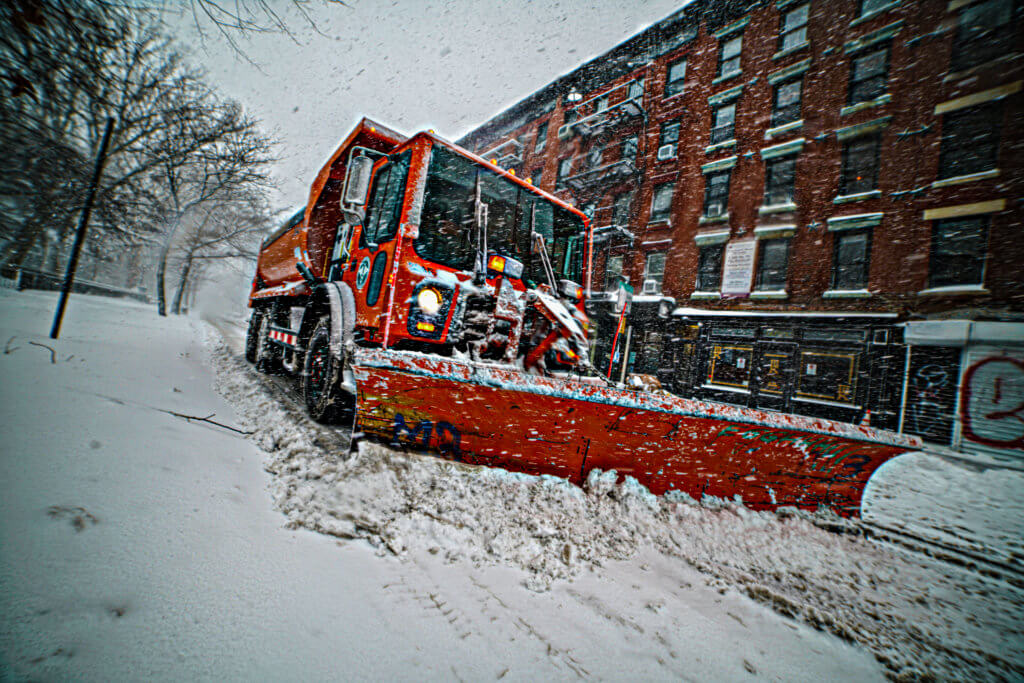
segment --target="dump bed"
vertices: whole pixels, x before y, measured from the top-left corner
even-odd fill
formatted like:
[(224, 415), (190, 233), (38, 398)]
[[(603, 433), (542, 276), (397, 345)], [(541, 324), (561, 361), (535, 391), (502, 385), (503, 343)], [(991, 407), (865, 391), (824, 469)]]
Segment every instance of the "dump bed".
[(293, 216), (279, 229), (269, 235), (261, 247), (257, 265), (257, 279), (252, 298), (301, 293), (303, 280), (295, 266), (297, 261), (302, 260), (316, 277), (323, 277), (341, 218), (340, 202), (350, 150), (356, 147), (363, 147), (387, 153), (406, 140), (404, 136), (364, 117), (356, 126), (322, 168), (314, 181), (304, 210)]

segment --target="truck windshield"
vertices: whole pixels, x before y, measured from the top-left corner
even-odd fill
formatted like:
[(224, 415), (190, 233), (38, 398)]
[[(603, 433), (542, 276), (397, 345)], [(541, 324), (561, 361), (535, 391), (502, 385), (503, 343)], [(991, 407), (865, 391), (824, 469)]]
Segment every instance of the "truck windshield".
[(425, 190), (424, 206), (415, 247), (421, 257), (460, 270), (471, 271), (474, 263), (473, 222), (475, 189), (478, 173), (480, 177), (482, 201), (488, 205), (488, 250), (523, 261), (525, 268), (523, 278), (530, 287), (545, 281), (540, 254), (531, 254), (530, 243), (531, 216), (535, 211), (534, 229), (543, 236), (556, 276), (581, 282), (584, 226), (581, 218), (494, 172), (440, 145), (434, 145)]

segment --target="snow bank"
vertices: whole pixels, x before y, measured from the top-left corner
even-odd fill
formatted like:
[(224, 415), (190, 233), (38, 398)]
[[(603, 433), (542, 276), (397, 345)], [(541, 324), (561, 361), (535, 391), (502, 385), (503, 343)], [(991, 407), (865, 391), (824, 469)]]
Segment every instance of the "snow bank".
[[(684, 496), (655, 497), (631, 479), (617, 485), (614, 473), (592, 473), (582, 490), (558, 479), (517, 474), (494, 468), (474, 467), (365, 443), (349, 458), (341, 442), (273, 397), (250, 369), (212, 330), (207, 339), (220, 390), (244, 417), (267, 456), (275, 502), (291, 524), (344, 538), (364, 538), (383, 552), (406, 560), (427, 553), (457, 564), (513, 566), (524, 573), (524, 585), (542, 592), (563, 581), (576, 581), (615, 562), (649, 553), (698, 569), (724, 590), (736, 589), (784, 614), (868, 647), (893, 676), (915, 678), (926, 674), (952, 680), (1024, 675), (1024, 647), (1006, 647), (1006, 643), (1024, 644), (1024, 595), (1013, 587), (929, 558), (876, 545), (855, 535), (830, 533), (819, 527), (835, 522), (784, 509), (778, 514), (753, 512), (737, 504), (719, 500), (692, 501)], [(334, 438), (334, 451), (321, 446)]]

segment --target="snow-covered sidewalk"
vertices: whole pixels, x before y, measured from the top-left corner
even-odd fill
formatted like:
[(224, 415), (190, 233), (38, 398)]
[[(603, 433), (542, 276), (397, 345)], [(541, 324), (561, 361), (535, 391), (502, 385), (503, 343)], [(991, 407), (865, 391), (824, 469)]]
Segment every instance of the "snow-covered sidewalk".
[[(0, 291), (0, 424), (3, 436), (0, 468), (0, 679), (91, 680), (509, 679), (878, 680), (887, 675), (930, 672), (942, 678), (1022, 676), (1024, 605), (1019, 591), (943, 564), (823, 531), (799, 517), (756, 514), (732, 505), (719, 509), (651, 497), (642, 490), (597, 477), (585, 492), (557, 480), (524, 477), (371, 446), (349, 461), (332, 451), (322, 429), (295, 417), (212, 328), (197, 320), (159, 317), (142, 305), (75, 295), (59, 342), (45, 338), (56, 297), (49, 293)], [(251, 435), (177, 417), (171, 412), (211, 418)]]

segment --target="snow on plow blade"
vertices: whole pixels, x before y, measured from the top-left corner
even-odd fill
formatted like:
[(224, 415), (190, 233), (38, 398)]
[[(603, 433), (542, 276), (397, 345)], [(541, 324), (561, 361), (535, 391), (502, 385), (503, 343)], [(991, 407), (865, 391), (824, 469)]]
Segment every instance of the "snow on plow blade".
[(615, 470), (622, 476), (632, 476), (656, 495), (675, 489), (698, 499), (704, 494), (729, 499), (737, 495), (752, 509), (773, 509), (790, 505), (812, 510), (824, 505), (845, 516), (859, 515), (862, 494), (871, 474), (892, 457), (923, 447), (919, 438), (836, 422), (608, 387), (579, 380), (528, 375), (505, 366), (405, 352), (359, 349), (352, 363), (358, 386), (356, 428), (369, 435), (393, 443), (434, 451), (452, 460), (566, 478), (580, 485), (592, 469)]

